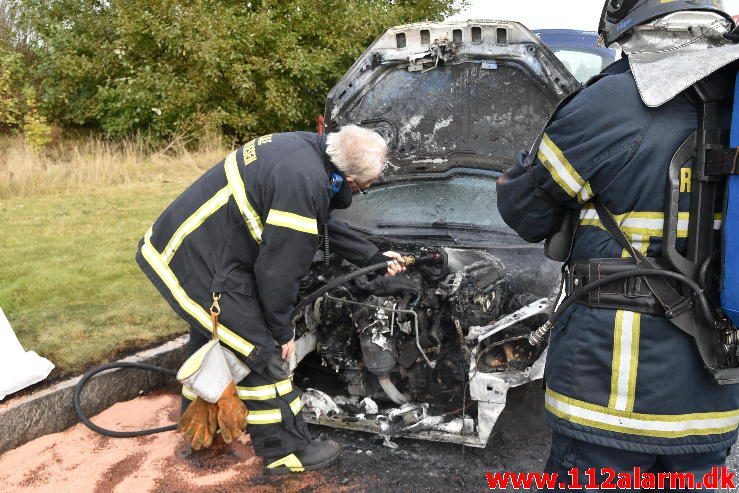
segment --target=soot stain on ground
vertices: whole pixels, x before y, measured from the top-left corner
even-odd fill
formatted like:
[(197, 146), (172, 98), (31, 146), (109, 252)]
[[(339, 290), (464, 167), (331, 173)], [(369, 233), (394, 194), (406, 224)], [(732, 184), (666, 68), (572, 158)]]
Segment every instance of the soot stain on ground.
[(18, 485), (24, 488), (38, 486), (39, 486), (48, 482), (50, 478), (50, 474), (47, 470), (47, 464), (42, 464), (34, 468), (24, 475), (23, 479)]
[(139, 452), (130, 455), (109, 467), (98, 482), (94, 493), (107, 493), (113, 491), (115, 487), (136, 471), (142, 464), (146, 456), (145, 452)]

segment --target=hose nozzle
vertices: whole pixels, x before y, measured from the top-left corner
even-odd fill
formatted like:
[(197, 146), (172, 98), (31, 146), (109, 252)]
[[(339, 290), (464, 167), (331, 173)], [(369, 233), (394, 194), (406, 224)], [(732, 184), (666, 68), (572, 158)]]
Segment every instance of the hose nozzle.
[(444, 263), (444, 257), (441, 253), (435, 252), (431, 252), (419, 256), (411, 255), (407, 255), (403, 256), (404, 264), (406, 267), (416, 265), (439, 265)]

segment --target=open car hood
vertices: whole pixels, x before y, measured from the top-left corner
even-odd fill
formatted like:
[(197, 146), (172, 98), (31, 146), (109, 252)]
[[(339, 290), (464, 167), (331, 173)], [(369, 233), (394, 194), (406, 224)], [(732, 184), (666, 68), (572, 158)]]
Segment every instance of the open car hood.
[(555, 56), (533, 33), (517, 22), (501, 21), (469, 21), (452, 23), (417, 23), (389, 29), (376, 40), (329, 93), (326, 108), (325, 121), (329, 132), (351, 123), (375, 130), (384, 136), (390, 147), (389, 164), (385, 171), (386, 176), (426, 172), (439, 172), (457, 166), (504, 170), (512, 164), (518, 151), (529, 148), (560, 100), (580, 86), (578, 82)]

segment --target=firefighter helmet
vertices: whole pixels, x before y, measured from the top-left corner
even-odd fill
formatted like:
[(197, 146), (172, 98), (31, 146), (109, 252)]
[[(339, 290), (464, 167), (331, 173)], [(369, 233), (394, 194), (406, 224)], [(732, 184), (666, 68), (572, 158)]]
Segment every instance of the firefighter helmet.
[(723, 0), (606, 0), (603, 10), (598, 31), (606, 46), (617, 41), (627, 32), (634, 27), (671, 13), (689, 10), (714, 12), (724, 16), (733, 23), (731, 16), (725, 10)]

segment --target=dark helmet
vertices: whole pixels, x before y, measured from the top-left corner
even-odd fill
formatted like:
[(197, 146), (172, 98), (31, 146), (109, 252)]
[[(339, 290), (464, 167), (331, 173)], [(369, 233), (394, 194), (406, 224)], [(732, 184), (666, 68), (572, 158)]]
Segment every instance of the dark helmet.
[(618, 40), (628, 31), (635, 26), (646, 23), (659, 17), (679, 11), (694, 10), (700, 10), (713, 12), (723, 15), (734, 25), (731, 16), (725, 11), (723, 0), (606, 0), (599, 27), (599, 32), (606, 46)]

